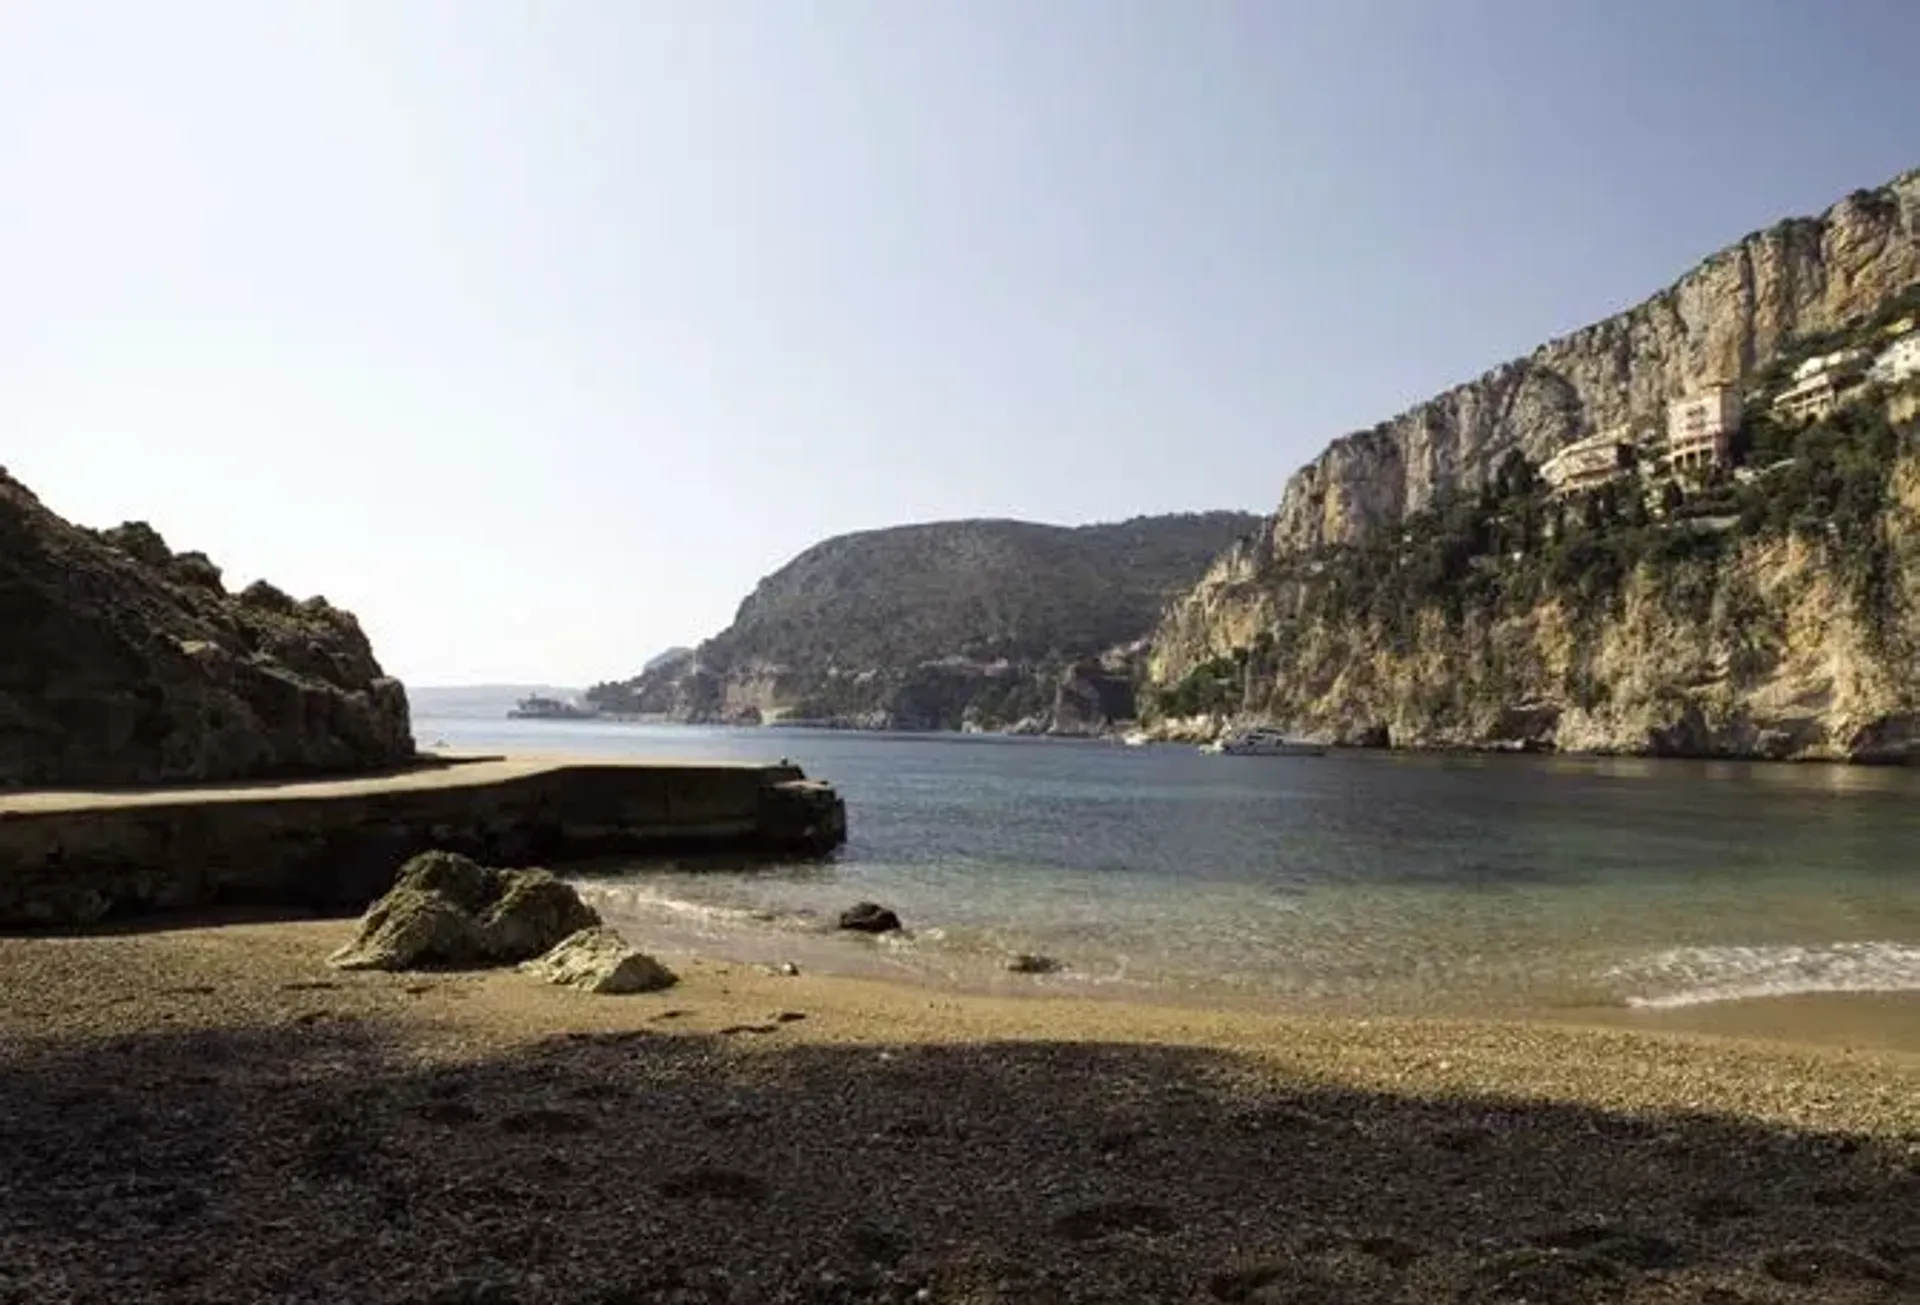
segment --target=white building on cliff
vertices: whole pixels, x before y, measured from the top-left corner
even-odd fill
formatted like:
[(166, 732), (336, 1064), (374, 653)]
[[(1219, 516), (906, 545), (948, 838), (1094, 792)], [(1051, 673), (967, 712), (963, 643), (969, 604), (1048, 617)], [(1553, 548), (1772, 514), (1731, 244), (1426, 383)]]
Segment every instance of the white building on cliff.
[(1596, 488), (1624, 474), (1633, 466), (1632, 431), (1622, 425), (1582, 439), (1562, 449), (1541, 465), (1541, 475), (1556, 493), (1573, 493)]
[(1732, 438), (1742, 423), (1740, 397), (1731, 386), (1715, 385), (1670, 403), (1668, 407), (1666, 449), (1661, 461), (1672, 472), (1697, 472), (1724, 463), (1729, 455)]
[(1828, 416), (1857, 392), (1867, 377), (1870, 355), (1866, 349), (1850, 348), (1804, 360), (1794, 371), (1791, 384), (1772, 400), (1770, 408), (1774, 416), (1785, 421), (1802, 422), (1818, 420)]
[(1891, 386), (1920, 375), (1920, 330), (1912, 330), (1897, 339), (1876, 357), (1869, 372), (1870, 378), (1876, 383)]

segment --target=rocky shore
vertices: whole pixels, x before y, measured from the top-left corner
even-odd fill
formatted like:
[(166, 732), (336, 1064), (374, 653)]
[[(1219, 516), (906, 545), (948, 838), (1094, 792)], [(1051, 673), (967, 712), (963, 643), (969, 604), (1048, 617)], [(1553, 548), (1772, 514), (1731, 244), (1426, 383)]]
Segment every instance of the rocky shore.
[(515, 973), (341, 973), (324, 962), (354, 935), (346, 922), (155, 924), (141, 931), (0, 941), (0, 1094), (0, 1297), (8, 1300), (488, 1302), (1635, 1301), (1905, 1301), (1920, 1282), (1920, 1057), (1586, 1028), (1404, 1021), (1327, 1021), (1050, 999), (998, 1000), (668, 957), (680, 983), (642, 996), (593, 997)]

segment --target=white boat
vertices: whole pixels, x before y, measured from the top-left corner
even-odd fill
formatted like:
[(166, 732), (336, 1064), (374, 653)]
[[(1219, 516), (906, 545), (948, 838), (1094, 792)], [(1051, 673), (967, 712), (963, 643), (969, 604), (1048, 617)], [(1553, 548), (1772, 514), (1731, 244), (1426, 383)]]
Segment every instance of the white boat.
[(1278, 756), (1320, 756), (1326, 753), (1326, 747), (1319, 744), (1289, 739), (1278, 730), (1265, 727), (1253, 727), (1203, 746), (1202, 751), (1235, 755)]
[(1123, 735), (1121, 741), (1126, 746), (1133, 747), (1144, 746), (1151, 742), (1150, 736), (1143, 731), (1136, 730)]

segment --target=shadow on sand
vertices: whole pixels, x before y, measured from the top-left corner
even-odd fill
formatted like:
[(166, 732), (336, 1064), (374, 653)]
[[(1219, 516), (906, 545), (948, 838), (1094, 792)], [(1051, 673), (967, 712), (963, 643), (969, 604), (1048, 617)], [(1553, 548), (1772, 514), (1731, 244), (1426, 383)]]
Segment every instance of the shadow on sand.
[(426, 1064), (357, 1022), (318, 1014), (284, 1029), (148, 1034), (89, 1044), (0, 1046), (0, 1300), (492, 1302), (1210, 1301), (1287, 1302), (1913, 1301), (1920, 1295), (1920, 1142), (1799, 1133), (1715, 1117), (1626, 1117), (1586, 1109), (1484, 1100), (1429, 1101), (1282, 1085), (1229, 1055), (1154, 1047), (1035, 1043), (875, 1049), (776, 1046), (779, 1018), (723, 1038), (646, 1032), (559, 1037), (520, 1055), (460, 1067)]

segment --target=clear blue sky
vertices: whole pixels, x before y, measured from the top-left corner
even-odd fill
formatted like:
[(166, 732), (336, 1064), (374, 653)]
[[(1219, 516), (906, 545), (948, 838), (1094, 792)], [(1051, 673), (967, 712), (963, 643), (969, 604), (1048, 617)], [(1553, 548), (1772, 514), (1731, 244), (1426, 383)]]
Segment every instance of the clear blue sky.
[(1176, 509), (1273, 507), (1287, 476), (1329, 440), (1637, 299), (1743, 233), (1920, 164), (1920, 6), (1909, 0), (1248, 0), (521, 0), (4, 1), (0, 6), (0, 461), (67, 516), (95, 525), (138, 516), (223, 563), (236, 583), (261, 575), (358, 610), (390, 670), (418, 684), (524, 679), (578, 684), (631, 671), (662, 646), (712, 634), (755, 580), (813, 541), (846, 530), (973, 514), (1077, 522)]

